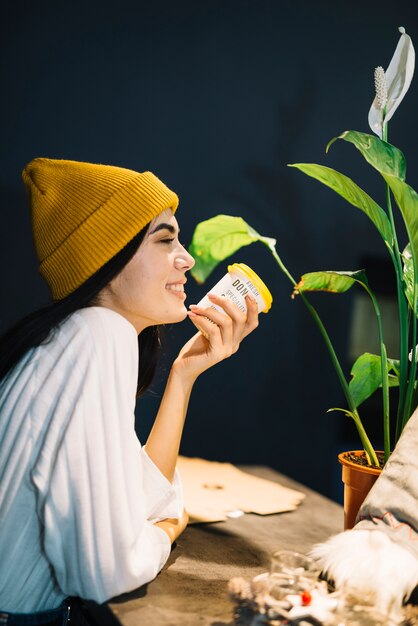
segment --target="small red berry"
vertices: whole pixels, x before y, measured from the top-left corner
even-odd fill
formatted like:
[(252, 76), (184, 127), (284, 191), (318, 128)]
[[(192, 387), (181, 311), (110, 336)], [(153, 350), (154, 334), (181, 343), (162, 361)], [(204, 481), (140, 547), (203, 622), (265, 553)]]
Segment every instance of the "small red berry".
[(310, 592), (306, 590), (300, 593), (301, 597), (302, 605), (304, 606), (308, 606), (310, 605), (312, 600), (312, 596)]

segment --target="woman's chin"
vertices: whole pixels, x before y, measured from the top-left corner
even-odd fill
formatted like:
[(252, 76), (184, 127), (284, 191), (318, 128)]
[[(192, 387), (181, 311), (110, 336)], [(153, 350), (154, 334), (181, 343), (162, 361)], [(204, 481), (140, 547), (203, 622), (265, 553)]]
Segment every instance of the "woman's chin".
[(178, 323), (184, 321), (187, 316), (187, 310), (185, 306), (183, 306), (171, 315), (170, 314), (170, 319), (165, 320), (164, 324), (165, 323)]
[(187, 310), (185, 306), (184, 306), (182, 311), (179, 314), (179, 316), (177, 320), (175, 321), (180, 322), (185, 320), (187, 316)]

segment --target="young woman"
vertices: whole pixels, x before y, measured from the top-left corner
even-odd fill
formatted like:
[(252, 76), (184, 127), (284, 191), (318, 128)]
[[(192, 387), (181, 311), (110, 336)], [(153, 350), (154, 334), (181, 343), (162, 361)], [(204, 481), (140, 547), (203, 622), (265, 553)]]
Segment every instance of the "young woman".
[[(235, 352), (243, 338), (258, 325), (257, 304), (249, 297), (246, 316), (229, 301), (213, 296), (212, 300), (223, 308), (224, 315), (211, 308), (185, 307), (186, 273), (195, 263), (180, 242), (176, 217), (178, 197), (150, 172), (140, 173), (116, 167), (37, 158), (27, 165), (22, 175), (31, 201), (34, 240), (41, 272), (51, 288), (53, 303), (19, 323), (0, 340), (0, 617), (8, 624), (67, 624), (69, 598), (84, 598), (101, 602), (151, 581), (166, 563), (172, 543), (187, 525), (176, 462), (190, 393), (198, 375)], [(134, 430), (135, 397), (143, 393), (152, 380), (158, 346), (158, 325), (183, 321), (187, 315), (199, 330), (182, 349), (173, 364), (156, 419), (145, 446), (141, 447)]]

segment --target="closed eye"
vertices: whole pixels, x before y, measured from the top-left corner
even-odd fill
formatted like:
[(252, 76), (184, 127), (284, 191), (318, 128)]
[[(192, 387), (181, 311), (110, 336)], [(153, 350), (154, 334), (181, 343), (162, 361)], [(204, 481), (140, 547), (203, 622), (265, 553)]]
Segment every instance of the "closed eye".
[(165, 238), (167, 239), (163, 239), (159, 240), (159, 243), (171, 244), (175, 239), (176, 238)]

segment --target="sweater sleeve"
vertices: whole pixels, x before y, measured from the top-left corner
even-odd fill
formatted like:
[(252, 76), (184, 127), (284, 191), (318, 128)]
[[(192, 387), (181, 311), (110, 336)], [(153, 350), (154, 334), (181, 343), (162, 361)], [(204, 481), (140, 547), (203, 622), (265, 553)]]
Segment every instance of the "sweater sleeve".
[(378, 479), (373, 486), (361, 507), (357, 516), (355, 530), (379, 530), (386, 533), (392, 540), (403, 545), (410, 551), (418, 554), (418, 516), (417, 512), (418, 492), (418, 410), (417, 408), (410, 418), (396, 446)]
[[(47, 483), (41, 471), (37, 477), (38, 485), (45, 493), (42, 509), (44, 528), (44, 547), (60, 588), (67, 594), (101, 602), (147, 583), (157, 575), (169, 556), (171, 545), (166, 533), (152, 523), (157, 519), (181, 514), (183, 506), (181, 488), (176, 479), (173, 485), (160, 473), (141, 447), (134, 430), (134, 412), (137, 365), (137, 346), (135, 330), (125, 320), (113, 312), (99, 313), (97, 309), (86, 316), (94, 318), (94, 324), (87, 324), (88, 336), (68, 377), (63, 404), (67, 406), (68, 419)], [(88, 351), (88, 358), (82, 357)]]
[(154, 522), (169, 518), (180, 518), (182, 514), (184, 506), (184, 501), (182, 485), (180, 475), (176, 468), (173, 483), (170, 483), (163, 475), (147, 454), (145, 449), (141, 447), (142, 463), (144, 474), (144, 490), (147, 495), (147, 519)]

